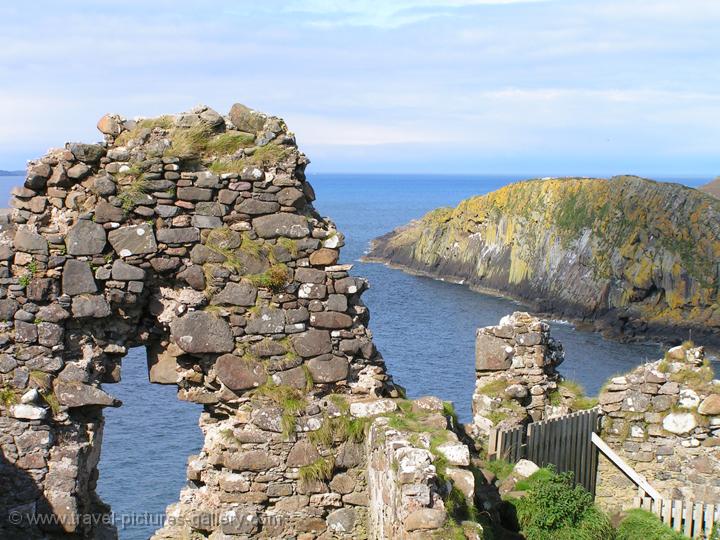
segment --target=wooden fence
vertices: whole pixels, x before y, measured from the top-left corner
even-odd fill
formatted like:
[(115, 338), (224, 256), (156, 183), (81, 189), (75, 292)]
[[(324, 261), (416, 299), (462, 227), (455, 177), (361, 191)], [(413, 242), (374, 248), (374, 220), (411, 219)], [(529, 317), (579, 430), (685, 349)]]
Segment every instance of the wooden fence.
[(663, 499), (654, 500), (650, 497), (640, 496), (634, 499), (635, 506), (651, 512), (658, 516), (665, 524), (691, 538), (709, 538), (716, 524), (720, 525), (720, 505), (710, 504), (679, 500)]
[(576, 483), (582, 484), (594, 496), (596, 485), (598, 450), (591, 440), (592, 434), (596, 432), (598, 427), (598, 408), (581, 411), (553, 419), (541, 421), (503, 431), (492, 431), (489, 442), (489, 457), (505, 459), (511, 462), (516, 462), (523, 458), (531, 460), (539, 466), (554, 465), (558, 472), (572, 472)]

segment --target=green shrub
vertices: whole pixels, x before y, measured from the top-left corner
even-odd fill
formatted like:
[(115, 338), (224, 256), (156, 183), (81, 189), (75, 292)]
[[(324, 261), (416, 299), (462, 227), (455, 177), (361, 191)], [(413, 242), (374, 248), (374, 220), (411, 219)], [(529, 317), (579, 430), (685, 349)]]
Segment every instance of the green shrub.
[(614, 538), (614, 531), (607, 516), (593, 505), (593, 496), (579, 485), (573, 487), (572, 473), (555, 474), (539, 471), (528, 483), (527, 497), (514, 502), (522, 532), (528, 540), (609, 540)]
[(511, 473), (514, 467), (514, 464), (502, 459), (497, 459), (495, 460), (489, 461), (484, 464), (484, 468), (494, 474), (500, 482), (506, 479)]
[(555, 476), (554, 470), (550, 467), (543, 467), (537, 471), (527, 479), (522, 479), (517, 482), (515, 486), (515, 491), (528, 491), (539, 482), (543, 481)]
[(666, 525), (655, 515), (647, 511), (639, 509), (628, 511), (627, 515), (618, 526), (616, 540), (634, 540), (638, 539), (647, 540), (681, 540), (685, 538), (682, 534), (674, 531)]

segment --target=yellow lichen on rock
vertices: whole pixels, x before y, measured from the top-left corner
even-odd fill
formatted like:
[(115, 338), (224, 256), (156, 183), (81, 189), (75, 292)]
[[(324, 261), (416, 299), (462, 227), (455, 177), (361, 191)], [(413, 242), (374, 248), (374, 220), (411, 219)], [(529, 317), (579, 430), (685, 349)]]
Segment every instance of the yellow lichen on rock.
[(483, 196), (466, 199), (453, 209), (441, 208), (412, 223), (377, 240), (369, 257), (389, 261), (419, 271), (465, 281), (472, 286), (494, 289), (539, 302), (540, 306), (572, 316), (595, 318), (613, 312), (631, 333), (648, 330), (647, 325), (677, 327), (681, 332), (691, 328), (705, 328), (715, 336), (717, 329), (708, 323), (718, 311), (718, 291), (720, 268), (720, 201), (701, 192), (678, 184), (663, 183), (625, 175), (611, 179), (560, 178), (520, 181)]

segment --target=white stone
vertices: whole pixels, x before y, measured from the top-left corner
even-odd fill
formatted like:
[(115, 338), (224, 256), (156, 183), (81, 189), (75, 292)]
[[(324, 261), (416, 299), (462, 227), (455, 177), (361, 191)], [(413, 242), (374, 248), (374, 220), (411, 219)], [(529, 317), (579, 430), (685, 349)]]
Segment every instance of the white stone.
[(664, 418), (663, 423), (663, 428), (668, 432), (680, 435), (691, 432), (697, 425), (694, 415), (690, 413), (671, 413)]
[(687, 388), (680, 391), (678, 405), (683, 408), (688, 409), (693, 409), (698, 407), (700, 403), (700, 399), (697, 393), (691, 389)]
[(353, 265), (351, 264), (341, 264), (337, 265), (329, 266), (325, 267), (325, 272), (341, 272), (343, 271), (348, 272), (353, 269)]
[(449, 443), (444, 443), (438, 446), (437, 449), (448, 461), (450, 465), (465, 466), (470, 466), (470, 456), (468, 447), (465, 444), (448, 442)]
[(335, 235), (330, 238), (327, 239), (322, 242), (323, 247), (332, 249), (337, 248), (340, 242), (340, 239), (338, 235)]
[(428, 450), (411, 447), (403, 447), (395, 451), (395, 456), (398, 463), (398, 473), (405, 475), (413, 475), (418, 472), (422, 473), (428, 470), (431, 465), (433, 458), (432, 454)]
[(10, 412), (13, 417), (18, 419), (37, 420), (44, 419), (48, 412), (43, 408), (27, 404), (18, 404), (12, 406)]
[(516, 464), (513, 469), (512, 475), (516, 477), (525, 478), (529, 478), (533, 474), (539, 470), (539, 468), (534, 462), (524, 459), (520, 459)]
[(469, 500), (473, 500), (475, 492), (475, 481), (473, 473), (466, 469), (448, 467), (446, 471), (448, 476), (452, 481), (453, 485), (459, 489)]
[(643, 438), (645, 434), (644, 430), (641, 426), (637, 425), (632, 425), (630, 431), (630, 436), (634, 438)]
[(23, 394), (20, 400), (22, 404), (30, 404), (36, 402), (39, 398), (39, 392), (35, 389), (31, 389)]
[(483, 432), (486, 433), (493, 429), (495, 425), (492, 420), (489, 419), (481, 414), (476, 414), (473, 419), (473, 425)]
[(391, 412), (397, 410), (397, 406), (396, 402), (389, 399), (379, 399), (377, 400), (351, 403), (350, 408), (350, 412), (352, 416), (359, 417), (368, 417)]

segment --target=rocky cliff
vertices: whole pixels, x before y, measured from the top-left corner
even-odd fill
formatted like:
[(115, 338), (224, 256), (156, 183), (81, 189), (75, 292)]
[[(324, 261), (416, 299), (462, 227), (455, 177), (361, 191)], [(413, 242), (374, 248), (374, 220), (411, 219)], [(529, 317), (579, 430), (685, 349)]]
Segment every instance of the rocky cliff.
[(710, 182), (700, 187), (699, 189), (716, 197), (720, 198), (720, 177), (717, 178)]
[(595, 326), (629, 338), (650, 332), (669, 340), (702, 336), (706, 343), (720, 343), (720, 307), (718, 300), (720, 257), (720, 201), (702, 192), (676, 184), (660, 183), (636, 177), (615, 177), (611, 179), (547, 179), (518, 182), (491, 193), (463, 201), (455, 208), (441, 208), (376, 240), (367, 259), (386, 262), (424, 274), (460, 281), (476, 288), (500, 291), (531, 303), (536, 310), (591, 321)]

